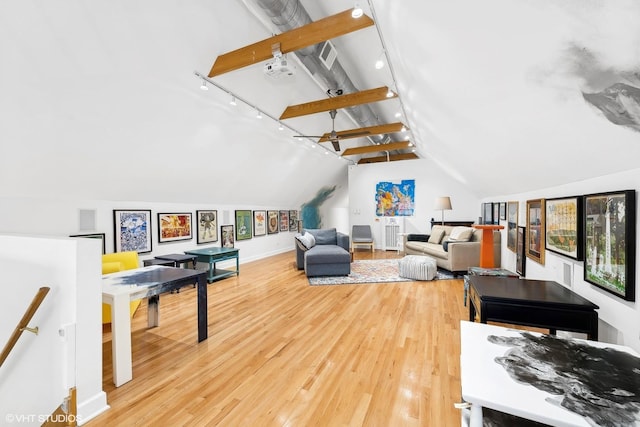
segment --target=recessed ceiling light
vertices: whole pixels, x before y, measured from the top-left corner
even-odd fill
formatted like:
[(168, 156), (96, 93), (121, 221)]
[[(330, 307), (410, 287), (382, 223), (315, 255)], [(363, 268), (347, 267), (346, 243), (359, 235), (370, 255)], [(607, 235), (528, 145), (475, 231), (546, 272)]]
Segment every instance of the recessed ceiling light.
[(384, 62), (380, 57), (375, 63), (375, 68), (379, 70), (383, 68), (384, 68)]
[(402, 116), (401, 112), (397, 112), (395, 115), (396, 118), (400, 118)]
[(238, 105), (237, 104), (235, 96), (232, 96), (231, 98), (230, 105), (234, 106)]
[(262, 119), (263, 116), (262, 115), (260, 111), (258, 111), (256, 117), (258, 119)]
[(390, 98), (394, 96), (395, 95), (393, 91), (390, 89), (389, 89), (386, 95), (387, 98)]
[(356, 2), (353, 9), (351, 14), (352, 18), (359, 18), (363, 15), (363, 11), (362, 9), (357, 2)]
[(202, 79), (202, 83), (201, 84), (200, 89), (204, 91), (208, 91), (208, 87), (206, 83), (206, 80)]

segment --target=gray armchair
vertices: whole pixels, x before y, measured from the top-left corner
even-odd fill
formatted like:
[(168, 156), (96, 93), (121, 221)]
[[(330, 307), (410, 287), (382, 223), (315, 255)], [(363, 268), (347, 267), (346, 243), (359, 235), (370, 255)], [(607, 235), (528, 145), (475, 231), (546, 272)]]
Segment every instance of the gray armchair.
[(343, 233), (337, 232), (335, 228), (330, 229), (305, 229), (301, 230), (301, 235), (308, 233), (312, 235), (314, 239), (314, 243), (308, 246), (301, 243), (301, 239), (296, 236), (296, 260), (297, 268), (301, 270), (304, 269), (307, 276), (331, 276), (348, 275), (350, 272), (350, 267), (351, 257), (349, 252), (350, 244), (350, 240), (349, 236)]

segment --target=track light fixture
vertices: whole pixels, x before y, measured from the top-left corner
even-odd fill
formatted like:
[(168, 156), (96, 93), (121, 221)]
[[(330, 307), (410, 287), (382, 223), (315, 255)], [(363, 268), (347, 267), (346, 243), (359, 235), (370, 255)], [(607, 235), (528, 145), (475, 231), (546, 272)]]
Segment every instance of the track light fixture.
[(206, 80), (202, 79), (202, 82), (200, 88), (201, 90), (206, 91), (208, 90), (208, 87), (206, 83)]
[(263, 118), (262, 114), (258, 109), (256, 117), (257, 119), (261, 119)]
[(230, 102), (230, 105), (234, 106), (238, 105), (237, 104), (235, 96), (232, 95)]
[(359, 6), (358, 2), (356, 2), (352, 11), (351, 16), (356, 19), (361, 17), (363, 15), (363, 11), (361, 7)]
[(376, 61), (374, 67), (375, 65), (375, 69), (379, 70), (383, 68), (384, 68), (385, 64), (384, 57), (384, 52), (382, 52)]
[(394, 96), (395, 95), (391, 88), (389, 88), (387, 93), (386, 96), (388, 98), (390, 98)]

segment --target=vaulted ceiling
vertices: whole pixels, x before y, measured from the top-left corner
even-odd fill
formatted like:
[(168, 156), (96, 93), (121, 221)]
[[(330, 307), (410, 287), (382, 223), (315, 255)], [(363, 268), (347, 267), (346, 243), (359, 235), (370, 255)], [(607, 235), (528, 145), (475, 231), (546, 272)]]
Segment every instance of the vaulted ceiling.
[[(527, 0), (419, 0), (359, 2), (376, 24), (331, 39), (349, 82), (328, 88), (326, 78), (312, 73), (294, 53), (286, 54), (294, 75), (272, 78), (264, 73), (264, 61), (209, 78), (209, 91), (200, 90), (201, 79), (196, 75), (208, 76), (217, 56), (282, 33), (256, 0), (170, 1), (65, 1), (26, 0), (18, 2), (0, 2), (0, 145), (0, 196), (68, 197), (113, 200), (147, 200), (270, 204), (303, 202), (320, 187), (346, 181), (346, 167), (364, 158), (412, 153), (411, 148), (394, 145), (387, 153), (361, 152), (379, 142), (411, 141), (420, 162), (443, 170), (443, 179), (457, 180), (481, 196), (505, 194), (552, 186), (638, 167), (640, 144), (640, 6), (637, 1), (553, 0), (542, 2)], [(360, 91), (389, 86), (398, 97), (368, 104), (366, 114), (338, 108), (334, 128), (339, 131), (399, 122), (407, 126), (408, 132), (391, 132), (387, 138), (376, 135), (341, 140), (337, 153), (329, 141), (312, 146), (319, 138), (294, 138), (298, 135), (320, 136), (332, 130), (333, 122), (327, 111), (279, 120), (286, 107), (337, 97), (337, 90)], [(304, 9), (313, 22), (353, 8), (350, 0), (284, 2)], [(378, 70), (373, 65), (381, 57), (390, 63)], [(238, 105), (229, 105), (233, 94)]]

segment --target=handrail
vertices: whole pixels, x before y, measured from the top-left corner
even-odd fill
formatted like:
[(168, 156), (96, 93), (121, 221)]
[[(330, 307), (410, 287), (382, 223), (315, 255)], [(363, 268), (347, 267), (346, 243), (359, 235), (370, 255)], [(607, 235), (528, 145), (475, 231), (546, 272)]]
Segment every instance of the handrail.
[(50, 289), (49, 287), (41, 287), (33, 299), (22, 318), (15, 329), (0, 355), (0, 368), (17, 342), (23, 331), (27, 330), (36, 334), (38, 331), (38, 327), (32, 328), (28, 328), (28, 324), (46, 296)]

